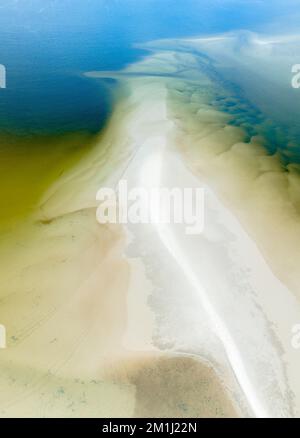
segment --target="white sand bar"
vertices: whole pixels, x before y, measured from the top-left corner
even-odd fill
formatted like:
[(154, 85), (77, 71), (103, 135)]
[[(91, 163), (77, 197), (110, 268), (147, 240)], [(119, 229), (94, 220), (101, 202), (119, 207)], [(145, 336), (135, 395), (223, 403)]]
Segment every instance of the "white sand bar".
[[(63, 175), (45, 196), (31, 219), (0, 247), (3, 263), (0, 320), (7, 328), (9, 348), (0, 351), (0, 416), (122, 416), (227, 417), (232, 416), (287, 417), (300, 416), (300, 353), (291, 347), (291, 329), (300, 319), (299, 290), (293, 287), (297, 282), (296, 263), (278, 240), (297, 233), (298, 216), (291, 216), (287, 225), (280, 214), (281, 198), (276, 199), (277, 210), (268, 214), (264, 199), (271, 205), (274, 184), (264, 185), (265, 179), (257, 176), (256, 169), (258, 163), (272, 175), (282, 180), (287, 177), (273, 157), (266, 156), (258, 138), (246, 145), (242, 130), (227, 125), (228, 116), (210, 107), (204, 95), (212, 83), (200, 75), (192, 54), (156, 53), (118, 74), (126, 91), (115, 109), (110, 122), (93, 151), (67, 174)], [(185, 225), (159, 224), (99, 225), (96, 220), (96, 193), (100, 187), (117, 186), (119, 179), (126, 179), (129, 187), (205, 188), (205, 225), (203, 233), (191, 236), (185, 233)], [(269, 251), (273, 240), (283, 249), (282, 253)], [(250, 190), (257, 181), (262, 184), (257, 197)], [(272, 231), (283, 230), (280, 237)], [(269, 227), (263, 220), (267, 216)]]

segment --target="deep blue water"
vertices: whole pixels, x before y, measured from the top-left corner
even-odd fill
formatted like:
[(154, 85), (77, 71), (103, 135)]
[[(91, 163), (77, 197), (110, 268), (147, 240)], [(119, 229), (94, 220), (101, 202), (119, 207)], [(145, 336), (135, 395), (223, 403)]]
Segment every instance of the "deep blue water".
[(209, 34), (244, 28), (251, 30), (261, 29), (268, 23), (291, 12), (295, 1), (291, 0), (284, 4), (276, 0), (270, 5), (270, 1), (224, 0), (80, 0), (1, 0), (0, 9), (0, 63), (7, 67), (7, 89), (0, 91), (0, 129), (14, 132), (29, 133), (46, 133), (79, 130), (98, 131), (106, 120), (111, 106), (110, 92), (105, 84), (82, 76), (83, 72), (91, 70), (111, 70), (118, 69), (142, 56), (143, 52), (133, 48), (133, 44), (160, 38)]

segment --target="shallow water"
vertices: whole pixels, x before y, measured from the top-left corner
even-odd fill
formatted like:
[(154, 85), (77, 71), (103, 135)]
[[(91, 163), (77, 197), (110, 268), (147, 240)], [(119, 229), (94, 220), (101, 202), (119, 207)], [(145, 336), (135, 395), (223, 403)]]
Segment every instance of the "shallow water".
[[(19, 2), (8, 1), (1, 7), (0, 26), (0, 62), (7, 67), (7, 90), (1, 90), (0, 99), (0, 129), (24, 133), (44, 133), (86, 130), (95, 132), (100, 130), (110, 111), (110, 94), (105, 83), (92, 81), (82, 76), (85, 71), (96, 70), (118, 70), (144, 56), (145, 52), (134, 47), (135, 44), (163, 38), (216, 34), (243, 29), (262, 32), (280, 17), (281, 25), (277, 26), (281, 33), (288, 20), (282, 16), (292, 14), (295, 20), (293, 1), (285, 2), (273, 1), (271, 9), (268, 1), (259, 2), (245, 1), (241, 9), (238, 1), (211, 2), (195, 0), (162, 0), (146, 0), (142, 1), (130, 0), (109, 1), (101, 0), (91, 0), (87, 2), (65, 0), (60, 2), (54, 1), (32, 0), (24, 5)], [(293, 27), (289, 21), (289, 32)]]
[[(84, 76), (84, 72), (94, 70), (119, 70), (145, 56), (147, 52), (135, 45), (149, 41), (164, 38), (216, 35), (246, 29), (236, 34), (233, 44), (221, 44), (216, 48), (222, 53), (227, 53), (227, 58), (218, 56), (211, 45), (197, 49), (199, 66), (208, 70), (212, 79), (224, 86), (229, 94), (233, 95), (236, 100), (236, 105), (225, 109), (236, 116), (231, 123), (248, 125), (250, 136), (263, 116), (267, 119), (263, 135), (269, 130), (269, 149), (272, 153), (279, 148), (284, 149), (282, 143), (288, 135), (292, 142), (298, 141), (299, 133), (299, 102), (290, 86), (290, 61), (297, 62), (298, 42), (293, 43), (294, 50), (286, 65), (286, 84), (275, 97), (267, 91), (262, 103), (260, 89), (256, 86), (257, 78), (252, 70), (257, 61), (251, 45), (251, 31), (266, 34), (293, 32), (297, 27), (297, 15), (294, 0), (283, 3), (279, 1), (272, 2), (272, 8), (267, 1), (258, 2), (246, 1), (241, 8), (239, 1), (209, 2), (196, 0), (174, 1), (145, 0), (141, 2), (134, 0), (105, 1), (91, 0), (86, 4), (79, 1), (45, 2), (41, 0), (34, 0), (26, 3), (26, 8), (18, 2), (7, 1), (1, 8), (0, 25), (0, 62), (7, 68), (7, 89), (0, 89), (0, 132), (27, 135), (45, 135), (84, 132), (97, 133), (102, 129), (110, 115), (113, 106), (112, 91), (115, 85), (102, 80), (95, 81)], [(271, 76), (264, 79), (263, 89), (270, 90), (267, 82), (275, 81), (278, 74), (278, 58), (269, 53), (266, 62), (273, 66), (268, 70)], [(292, 154), (283, 153), (285, 160), (299, 162), (299, 150), (293, 149)], [(238, 66), (237, 59), (241, 56), (249, 64), (243, 70)], [(287, 109), (289, 105), (294, 116), (287, 118)], [(284, 100), (284, 111), (279, 109)]]
[[(138, 362), (122, 361), (117, 379), (112, 375), (122, 351), (128, 314), (133, 327), (145, 322), (141, 297), (148, 304), (148, 292), (159, 276), (156, 267), (150, 277), (138, 271), (134, 306), (130, 308), (128, 297), (132, 275), (123, 250), (123, 231), (97, 224), (95, 195), (100, 186), (119, 174), (116, 170), (127, 164), (133, 153), (157, 131), (156, 143), (172, 119), (173, 131), (170, 143), (186, 154), (186, 162), (196, 174), (204, 175), (246, 226), (279, 277), (298, 297), (299, 186), (297, 169), (288, 165), (299, 162), (299, 102), (290, 86), (292, 63), (300, 62), (298, 41), (265, 44), (265, 39), (280, 32), (292, 33), (299, 23), (293, 1), (262, 2), (231, 0), (218, 1), (180, 0), (58, 1), (33, 0), (29, 2), (9, 1), (0, 9), (0, 62), (7, 66), (7, 88), (0, 91), (0, 250), (2, 260), (0, 321), (7, 327), (8, 347), (1, 365), (1, 415), (105, 415), (133, 414), (135, 398), (139, 401), (135, 415), (159, 415), (156, 397), (152, 398), (152, 390), (158, 386), (170, 402), (165, 412), (168, 416), (183, 414), (177, 398), (177, 386), (186, 385), (182, 372), (190, 385), (187, 393), (194, 415), (200, 415), (204, 406), (193, 389), (201, 392), (202, 369), (185, 362), (178, 367), (177, 361), (154, 364), (153, 357), (140, 368)], [(249, 293), (244, 281), (252, 265), (237, 263), (237, 277), (228, 275), (230, 245), (237, 237), (222, 224), (223, 207), (217, 207), (215, 215), (218, 232), (208, 234), (197, 248), (188, 267), (206, 271), (210, 299), (215, 295), (222, 316), (221, 282), (224, 277), (229, 295), (224, 294), (224, 305), (238, 313), (241, 321), (229, 315), (239, 339), (242, 325), (255, 314), (257, 306), (241, 304), (242, 312), (238, 312), (237, 298)], [(177, 251), (178, 303), (173, 297), (168, 275), (165, 287), (158, 287), (157, 320), (174, 315), (174, 340), (185, 338), (191, 346), (191, 333), (198, 334), (199, 312), (186, 295), (187, 272), (193, 278)], [(269, 396), (273, 411), (282, 415), (277, 408), (283, 402), (284, 412), (290, 412), (290, 394), (285, 394), (286, 380), (281, 360), (282, 351), (288, 352), (291, 379), (299, 407), (298, 361), (290, 351), (286, 333), (280, 332), (283, 349), (268, 343), (272, 355), (266, 355), (261, 328), (266, 323), (263, 317), (252, 332), (245, 324), (244, 331), (265, 354), (263, 359), (267, 367), (275, 364), (272, 354), (279, 359), (279, 384), (284, 381), (282, 398)], [(266, 295), (263, 286), (261, 297), (289, 304), (289, 314), (298, 312), (291, 297), (278, 292), (275, 276)], [(163, 323), (159, 340), (157, 327), (154, 340), (165, 352), (171, 344)], [(288, 324), (279, 305), (269, 309), (272, 323)], [(194, 35), (203, 36), (222, 35), (216, 44), (207, 40), (187, 43), (183, 39)], [(161, 380), (174, 369), (176, 378), (173, 386), (161, 387)], [(212, 380), (212, 407), (218, 406), (221, 390)], [(135, 258), (147, 253), (146, 233), (141, 233), (141, 248)], [(180, 179), (168, 159), (164, 162), (171, 175)], [(196, 354), (203, 355), (203, 346), (195, 337)], [(265, 373), (260, 371), (257, 388), (264, 387)], [(195, 324), (191, 326), (190, 312), (183, 312), (192, 304)], [(248, 264), (249, 252), (241, 242), (241, 252)], [(121, 75), (124, 79), (122, 93), (116, 85)], [(168, 268), (175, 269), (169, 259), (161, 257)], [(231, 292), (237, 293), (232, 305), (228, 305)], [(221, 324), (220, 340), (228, 337)], [(125, 370), (130, 371), (125, 380), (119, 378)], [(187, 324), (181, 324), (177, 314), (178, 307), (182, 318)], [(206, 388), (211, 377), (204, 371)], [(155, 266), (160, 257), (150, 257)], [(142, 84), (137, 95), (135, 82)], [(218, 315), (218, 305), (210, 313)], [(254, 353), (254, 369), (259, 354)], [(200, 320), (199, 339), (203, 338)], [(130, 176), (137, 173), (129, 167)], [(159, 256), (165, 253), (157, 246)], [(82, 383), (88, 395), (82, 394)], [(100, 74), (84, 75), (92, 71)]]

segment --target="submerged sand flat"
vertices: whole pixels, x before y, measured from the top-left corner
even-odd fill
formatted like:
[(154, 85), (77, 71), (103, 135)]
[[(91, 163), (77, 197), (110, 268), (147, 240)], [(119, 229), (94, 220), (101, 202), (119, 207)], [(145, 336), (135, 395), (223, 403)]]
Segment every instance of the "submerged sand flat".
[[(243, 129), (228, 125), (230, 116), (210, 104), (217, 91), (213, 81), (198, 64), (192, 52), (158, 48), (143, 60), (118, 73), (104, 72), (88, 74), (95, 77), (119, 77), (122, 88), (122, 95), (108, 125), (91, 151), (55, 181), (39, 201), (36, 209), (11, 233), (4, 236), (0, 248), (2, 264), (0, 302), (0, 322), (6, 325), (8, 333), (8, 348), (0, 351), (0, 416), (82, 416), (227, 417), (236, 416), (279, 417), (300, 416), (299, 353), (291, 347), (291, 326), (300, 320), (299, 294), (295, 260), (288, 257), (292, 248), (287, 243), (297, 238), (298, 214), (285, 196), (286, 183), (279, 187), (274, 185), (277, 180), (292, 181), (295, 190), (298, 186), (297, 173), (283, 171), (277, 157), (266, 154), (261, 137), (246, 143)], [(203, 187), (205, 191), (205, 229), (201, 235), (187, 236), (182, 226), (151, 224), (101, 225), (96, 222), (96, 191), (103, 186), (115, 186), (122, 177), (130, 187)], [(282, 239), (273, 239), (279, 230)]]
[[(126, 233), (118, 226), (100, 226), (96, 220), (96, 192), (101, 185), (115, 183), (124, 172), (137, 147), (128, 128), (138, 113), (143, 115), (134, 97), (129, 97), (118, 105), (109, 125), (99, 139), (98, 144), (70, 170), (65, 172), (46, 192), (30, 215), (24, 216), (24, 220), (14, 228), (14, 232), (3, 234), (1, 249), (1, 297), (0, 320), (7, 328), (7, 350), (0, 350), (0, 413), (2, 417), (71, 417), (166, 416), (236, 416), (231, 402), (211, 364), (153, 346), (152, 339), (155, 328), (153, 312), (148, 308), (148, 296), (152, 291), (151, 280), (147, 278), (142, 264), (125, 257)], [(138, 345), (129, 346), (138, 333)], [(144, 138), (148, 136), (145, 127), (140, 130)]]

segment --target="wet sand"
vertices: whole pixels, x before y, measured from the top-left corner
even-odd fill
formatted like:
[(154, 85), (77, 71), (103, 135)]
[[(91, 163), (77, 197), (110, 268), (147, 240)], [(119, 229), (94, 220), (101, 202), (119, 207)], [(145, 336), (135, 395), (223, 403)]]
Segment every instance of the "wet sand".
[[(132, 185), (147, 184), (141, 174), (151, 156), (156, 164), (146, 176), (152, 181), (174, 185), (198, 184), (206, 189), (207, 203), (206, 210), (207, 220), (204, 235), (192, 243), (181, 237), (176, 231), (156, 228), (153, 233), (144, 227), (139, 231), (129, 228), (135, 239), (130, 251), (137, 258), (140, 253), (148, 274), (158, 289), (152, 293), (151, 301), (156, 317), (156, 347), (188, 352), (196, 351), (199, 356), (208, 356), (238, 400), (244, 416), (246, 411), (242, 398), (243, 394), (252, 410), (252, 415), (266, 417), (299, 417), (300, 391), (298, 376), (299, 354), (291, 345), (292, 328), (300, 318), (299, 291), (299, 278), (297, 266), (299, 216), (297, 210), (299, 186), (298, 167), (293, 165), (284, 167), (277, 154), (268, 154), (263, 136), (253, 135), (251, 139), (245, 128), (231, 125), (235, 116), (218, 109), (214, 102), (219, 95), (232, 103), (232, 97), (212, 81), (185, 41), (178, 52), (171, 48), (181, 43), (176, 41), (171, 44), (164, 42), (149, 45), (152, 52), (147, 58), (118, 73), (100, 72), (99, 77), (113, 76), (125, 82), (132, 91), (135, 103), (139, 101), (141, 111), (136, 114), (136, 126), (131, 136), (142, 145), (127, 176), (132, 179)], [(218, 338), (225, 349), (225, 358), (218, 343), (200, 320), (208, 314), (213, 321)], [(203, 303), (194, 302), (195, 316), (187, 304), (193, 302), (192, 289), (197, 289)], [(166, 304), (172, 302), (183, 306), (182, 312), (173, 316)], [(191, 333), (187, 328), (191, 325), (201, 328), (210, 340), (209, 346), (200, 331)], [(142, 116), (147, 105), (156, 109), (147, 113), (157, 115), (149, 120)], [(139, 134), (145, 125), (152, 128), (145, 138)], [(230, 373), (231, 368), (241, 388), (236, 388)], [(168, 253), (175, 259), (179, 273), (173, 268)], [(166, 281), (169, 275), (174, 276), (171, 288)], [(178, 326), (181, 319), (185, 322), (179, 331)], [(185, 290), (185, 301), (179, 298)], [(162, 298), (159, 294), (162, 290), (167, 294)]]
[[(0, 351), (0, 416), (5, 417), (176, 417), (297, 416), (299, 412), (300, 389), (298, 380), (299, 358), (290, 345), (290, 327), (299, 318), (297, 259), (289, 256), (292, 242), (297, 242), (298, 218), (296, 209), (298, 186), (296, 169), (283, 170), (276, 156), (268, 156), (263, 146), (263, 139), (256, 137), (247, 143), (242, 129), (229, 125), (230, 116), (210, 105), (214, 87), (211, 81), (196, 68), (192, 53), (156, 52), (117, 74), (109, 72), (92, 73), (93, 77), (117, 77), (122, 85), (120, 98), (107, 126), (89, 149), (82, 154), (78, 143), (74, 160), (59, 166), (60, 144), (53, 150), (52, 163), (42, 162), (38, 148), (33, 155), (21, 154), (11, 186), (2, 191), (2, 201), (8, 205), (3, 221), (0, 251), (1, 261), (0, 322), (6, 326), (8, 348)], [(206, 226), (203, 234), (190, 239), (180, 228), (148, 225), (99, 225), (96, 220), (96, 193), (100, 187), (114, 186), (124, 177), (130, 186), (203, 187), (206, 193)], [(23, 179), (27, 183), (25, 203), (18, 204)], [(6, 173), (15, 160), (7, 154)], [(22, 168), (22, 162), (27, 160), (32, 166)], [(273, 239), (280, 232), (284, 239)]]
[(210, 365), (194, 358), (182, 355), (175, 357), (162, 354), (145, 357), (122, 364), (125, 380), (135, 387), (135, 405), (133, 416), (139, 418), (229, 418), (236, 418), (237, 414), (218, 377)]
[[(151, 284), (142, 267), (124, 255), (127, 239), (125, 230), (118, 226), (100, 226), (96, 220), (96, 192), (101, 185), (115, 183), (124, 171), (136, 148), (128, 131), (129, 117), (135, 119), (136, 113), (127, 110), (139, 107), (134, 98), (120, 102), (107, 128), (100, 136), (94, 147), (60, 175), (54, 172), (54, 181), (44, 193), (33, 196), (29, 211), (20, 210), (22, 219), (14, 224), (13, 232), (3, 232), (0, 250), (2, 263), (0, 320), (7, 328), (7, 349), (0, 351), (0, 416), (5, 417), (75, 417), (188, 416), (235, 416), (231, 401), (223, 391), (219, 378), (208, 364), (201, 364), (200, 359), (181, 358), (176, 354), (159, 352), (152, 342), (155, 328), (154, 320), (149, 317), (148, 296), (151, 291)], [(137, 345), (130, 347), (135, 332), (142, 320), (148, 339), (142, 333)], [(41, 176), (32, 174), (34, 186)], [(147, 129), (142, 128), (139, 135), (147, 137)]]

